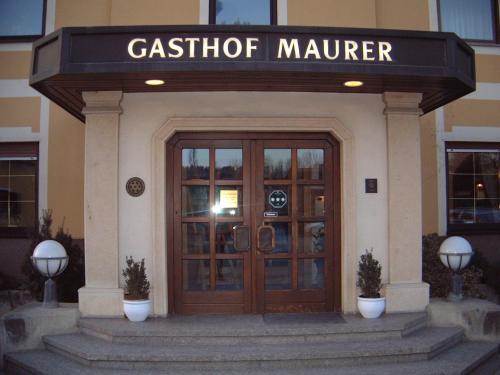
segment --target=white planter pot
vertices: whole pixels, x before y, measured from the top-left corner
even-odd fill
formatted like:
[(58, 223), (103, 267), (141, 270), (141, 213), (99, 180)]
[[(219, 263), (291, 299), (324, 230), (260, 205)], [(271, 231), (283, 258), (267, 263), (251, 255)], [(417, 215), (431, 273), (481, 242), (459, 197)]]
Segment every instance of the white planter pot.
[(358, 309), (364, 318), (377, 318), (384, 312), (385, 308), (385, 297), (375, 298), (368, 298), (358, 297)]
[(123, 300), (124, 312), (128, 319), (133, 322), (141, 322), (147, 319), (150, 313), (151, 309), (151, 302), (148, 298), (148, 300)]

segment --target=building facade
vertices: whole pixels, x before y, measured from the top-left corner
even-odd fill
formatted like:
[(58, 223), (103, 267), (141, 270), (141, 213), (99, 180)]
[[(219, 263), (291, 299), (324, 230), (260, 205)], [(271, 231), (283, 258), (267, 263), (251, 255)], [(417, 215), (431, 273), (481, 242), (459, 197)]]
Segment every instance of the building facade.
[[(162, 316), (172, 312), (355, 311), (357, 259), (370, 248), (381, 264), (389, 312), (423, 310), (428, 302), (428, 287), (421, 279), (421, 235), (429, 233), (472, 235), (480, 243), (495, 243), (500, 231), (500, 58), (498, 0), (483, 0), (472, 12), (467, 1), (411, 0), (316, 1), (306, 4), (297, 0), (242, 2), (197, 0), (181, 1), (48, 0), (31, 2), (29, 10), (10, 0), (0, 17), (12, 19), (28, 12), (40, 21), (37, 30), (13, 30), (3, 19), (0, 49), (0, 189), (5, 191), (0, 199), (1, 272), (14, 275), (19, 272), (22, 237), (43, 209), (51, 208), (56, 226), (62, 222), (74, 237), (86, 240), (86, 286), (80, 290), (80, 309), (84, 315), (121, 316), (120, 271), (127, 257), (144, 258), (152, 284), (154, 314)], [(441, 86), (450, 98), (445, 106), (431, 104), (417, 89), (418, 82), (408, 83), (409, 92), (391, 81), (386, 89), (322, 88), (324, 77), (289, 75), (260, 76), (258, 71), (250, 81), (229, 70), (207, 82), (195, 75), (169, 75), (163, 88), (136, 88), (152, 76), (138, 70), (136, 78), (112, 76), (86, 87), (78, 78), (67, 79), (68, 93), (73, 86), (82, 98), (75, 101), (42, 85), (45, 72), (33, 71), (39, 61), (57, 65), (56, 60), (32, 54), (31, 40), (64, 27), (145, 26), (125, 31), (139, 34), (150, 25), (207, 25), (212, 24), (265, 25), (318, 27), (349, 28), (347, 35), (369, 29), (355, 50), (346, 36), (337, 51), (347, 59), (376, 61), (382, 65), (396, 59), (382, 37), (396, 37), (409, 31), (456, 31), (475, 52), (476, 91), (466, 95), (450, 84)], [(182, 53), (215, 56), (214, 38), (202, 46), (203, 39), (217, 28), (157, 30), (179, 33), (177, 43), (163, 45), (140, 35), (129, 39), (127, 59), (174, 57)], [(221, 38), (219, 52), (225, 60), (258, 54), (255, 34), (267, 32), (264, 26), (245, 35), (246, 44)], [(333, 56), (335, 41), (327, 51), (304, 45), (299, 59)], [(405, 51), (406, 58), (417, 61), (428, 52), (417, 48)], [(293, 58), (297, 51), (291, 41), (276, 52)], [(100, 45), (81, 41), (80, 50), (92, 54)], [(287, 35), (302, 33), (300, 28), (280, 30)], [(30, 75), (34, 86), (52, 99), (41, 94), (29, 85)], [(67, 35), (85, 34), (84, 28)], [(379, 35), (385, 29), (401, 31)], [(122, 78), (123, 88), (112, 86)], [(52, 85), (63, 93), (63, 84)], [(111, 27), (102, 33), (119, 32)], [(116, 53), (109, 42), (109, 55)], [(96, 56), (107, 54), (103, 48)]]

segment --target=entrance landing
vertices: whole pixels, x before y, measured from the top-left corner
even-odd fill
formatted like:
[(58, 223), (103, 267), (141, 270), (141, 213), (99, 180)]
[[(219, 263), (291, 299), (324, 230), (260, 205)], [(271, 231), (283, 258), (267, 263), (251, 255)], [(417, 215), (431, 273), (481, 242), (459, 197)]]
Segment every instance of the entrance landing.
[(379, 319), (365, 319), (357, 315), (345, 315), (333, 313), (306, 313), (301, 314), (230, 315), (181, 315), (164, 318), (149, 319), (144, 322), (136, 323), (130, 322), (126, 319), (80, 319), (79, 326), (83, 332), (100, 335), (114, 341), (123, 342), (142, 337), (150, 339), (164, 338), (168, 340), (185, 340), (191, 336), (196, 342), (218, 338), (245, 340), (252, 338), (258, 338), (266, 341), (284, 339), (291, 341), (303, 339), (307, 336), (307, 340), (324, 338), (340, 340), (346, 334), (351, 338), (357, 335), (367, 335), (377, 337), (402, 337), (427, 325), (427, 313), (394, 314), (385, 315)]

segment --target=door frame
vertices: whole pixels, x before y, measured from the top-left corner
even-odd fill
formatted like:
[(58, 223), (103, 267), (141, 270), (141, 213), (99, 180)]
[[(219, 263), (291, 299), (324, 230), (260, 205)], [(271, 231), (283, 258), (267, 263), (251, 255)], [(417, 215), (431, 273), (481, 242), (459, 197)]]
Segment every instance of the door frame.
[[(168, 312), (173, 314), (176, 310), (175, 305), (176, 295), (175, 291), (174, 242), (173, 234), (175, 225), (174, 220), (174, 178), (174, 147), (181, 140), (229, 140), (233, 139), (242, 140), (317, 140), (330, 143), (332, 150), (332, 156), (333, 174), (331, 183), (332, 191), (333, 226), (332, 235), (332, 257), (337, 271), (332, 279), (333, 285), (325, 285), (326, 294), (333, 292), (332, 305), (327, 306), (327, 310), (342, 311), (342, 294), (343, 290), (342, 281), (343, 264), (341, 254), (342, 240), (341, 236), (342, 228), (342, 221), (341, 202), (342, 198), (341, 179), (342, 170), (341, 159), (341, 144), (329, 131), (313, 132), (286, 132), (282, 131), (272, 132), (238, 132), (230, 131), (221, 132), (213, 131), (199, 132), (179, 131), (165, 141), (165, 162), (169, 168), (165, 171), (165, 175), (166, 233), (170, 233), (166, 238), (166, 259), (168, 275)], [(252, 306), (251, 313), (257, 313), (259, 308), (259, 301), (255, 300), (255, 281), (256, 277), (252, 277)], [(254, 253), (250, 257), (254, 259)]]

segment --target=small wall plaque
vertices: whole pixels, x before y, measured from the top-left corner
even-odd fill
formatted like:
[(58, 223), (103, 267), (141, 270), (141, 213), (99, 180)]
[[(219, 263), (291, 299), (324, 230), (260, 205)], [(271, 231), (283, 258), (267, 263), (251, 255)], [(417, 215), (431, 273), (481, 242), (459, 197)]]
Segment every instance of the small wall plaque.
[(365, 193), (377, 193), (377, 188), (378, 182), (377, 184), (377, 179), (373, 178), (368, 178), (366, 179), (365, 180)]
[(126, 186), (126, 190), (129, 195), (133, 197), (137, 197), (143, 194), (145, 189), (145, 184), (143, 180), (141, 178), (137, 177), (132, 177), (127, 181)]

